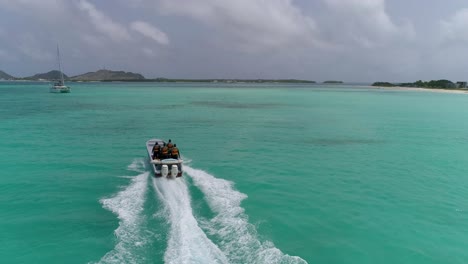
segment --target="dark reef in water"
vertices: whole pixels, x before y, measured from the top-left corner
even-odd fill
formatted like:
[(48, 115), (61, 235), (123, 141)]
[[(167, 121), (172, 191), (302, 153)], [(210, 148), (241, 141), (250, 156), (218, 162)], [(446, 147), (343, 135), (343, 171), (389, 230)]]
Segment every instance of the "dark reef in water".
[(242, 109), (257, 109), (270, 108), (277, 107), (281, 106), (281, 104), (273, 103), (240, 103), (236, 102), (216, 101), (194, 101), (190, 103), (194, 105), (213, 107), (221, 108)]
[(343, 81), (327, 80), (329, 81), (324, 81), (323, 84), (343, 84)]
[(369, 145), (370, 144), (379, 144), (385, 142), (381, 140), (369, 139), (343, 139), (323, 138), (319, 138), (317, 139), (306, 139), (303, 143), (321, 146), (333, 146), (348, 145), (365, 144)]

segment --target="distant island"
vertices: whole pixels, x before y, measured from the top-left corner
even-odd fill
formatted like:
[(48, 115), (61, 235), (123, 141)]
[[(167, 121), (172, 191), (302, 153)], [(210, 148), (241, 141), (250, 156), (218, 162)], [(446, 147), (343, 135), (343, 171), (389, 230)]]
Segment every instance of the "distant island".
[(372, 84), (372, 86), (387, 87), (408, 87), (421, 88), (444, 89), (466, 89), (467, 87), (467, 82), (457, 82), (455, 83), (451, 81), (443, 79), (439, 80), (437, 80), (425, 81), (419, 80), (415, 82), (411, 83), (400, 83), (380, 82), (376, 82)]
[(324, 81), (323, 84), (342, 84), (343, 82), (344, 81), (340, 81), (328, 80), (329, 81)]
[(13, 80), (16, 78), (2, 71), (0, 71), (0, 81), (1, 79), (6, 80)]
[[(148, 79), (138, 73), (127, 72), (123, 71), (115, 71), (102, 69), (97, 71), (69, 77), (65, 74), (63, 74), (65, 81), (78, 82), (93, 82), (97, 81), (102, 82), (112, 82), (116, 81), (133, 82), (189, 82), (232, 83), (310, 83), (316, 83), (315, 81), (291, 79), (175, 79), (159, 77), (160, 78)], [(42, 73), (31, 76), (18, 78), (19, 77), (14, 77), (0, 70), (0, 80), (21, 81), (54, 81), (60, 79), (61, 71), (54, 70), (46, 73)]]
[(80, 75), (69, 78), (69, 80), (74, 81), (107, 81), (105, 80), (114, 81), (128, 81), (141, 80), (145, 80), (145, 77), (143, 75), (136, 73), (120, 71), (103, 70), (99, 70), (95, 72), (90, 72)]
[[(57, 70), (55, 70), (45, 73), (36, 74), (32, 76), (22, 78), (18, 78), (16, 79), (31, 80), (57, 80), (61, 78), (61, 72)], [(63, 76), (65, 80), (69, 79), (69, 77), (65, 74), (63, 74)]]

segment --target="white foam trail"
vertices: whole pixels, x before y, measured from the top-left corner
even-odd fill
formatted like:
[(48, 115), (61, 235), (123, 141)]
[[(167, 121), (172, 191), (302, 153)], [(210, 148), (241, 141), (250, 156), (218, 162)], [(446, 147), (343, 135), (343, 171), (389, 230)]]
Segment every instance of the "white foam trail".
[[(143, 208), (148, 185), (148, 180), (149, 172), (145, 172), (134, 177), (130, 185), (113, 197), (99, 200), (105, 208), (116, 214), (119, 219), (119, 226), (114, 232), (117, 239), (117, 243), (115, 248), (102, 257), (99, 263), (140, 263), (144, 260), (142, 255), (135, 252), (149, 241), (148, 235), (142, 232), (141, 227), (144, 221), (143, 212)], [(138, 161), (129, 166), (133, 170), (138, 170)]]
[(164, 205), (165, 215), (170, 226), (167, 249), (164, 256), (164, 260), (166, 264), (195, 263), (205, 264), (214, 263), (228, 263), (227, 259), (220, 249), (210, 240), (199, 226), (195, 218), (192, 213), (191, 201), (186, 182), (183, 178), (171, 179), (159, 178), (157, 179), (153, 178), (153, 183), (157, 194)]
[(143, 173), (145, 170), (145, 165), (144, 160), (140, 159), (136, 159), (126, 168), (129, 170), (134, 171), (139, 173)]
[(244, 209), (240, 205), (241, 201), (248, 196), (233, 189), (233, 183), (223, 179), (219, 179), (201, 170), (195, 169), (188, 166), (184, 166), (184, 171), (193, 179), (193, 183), (204, 193), (206, 201), (211, 209), (217, 215), (208, 223), (209, 233), (222, 240), (219, 244), (221, 249), (232, 263), (267, 263), (271, 264), (278, 263), (308, 263), (299, 257), (285, 254), (275, 247), (273, 243), (268, 241), (262, 242), (258, 239), (255, 227), (248, 223), (248, 216), (244, 213)]

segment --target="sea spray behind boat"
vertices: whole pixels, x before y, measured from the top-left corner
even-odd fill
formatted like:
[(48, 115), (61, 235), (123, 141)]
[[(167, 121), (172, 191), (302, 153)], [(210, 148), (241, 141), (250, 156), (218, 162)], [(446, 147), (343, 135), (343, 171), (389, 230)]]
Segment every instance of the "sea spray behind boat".
[(172, 263), (176, 264), (181, 263), (229, 263), (226, 257), (216, 244), (210, 240), (199, 226), (197, 221), (193, 214), (190, 195), (186, 182), (182, 179), (175, 181), (168, 181), (156, 178), (153, 178), (153, 185), (160, 201), (164, 204), (164, 214), (170, 226), (167, 248), (164, 257), (165, 263)]
[[(142, 227), (145, 220), (143, 213), (143, 208), (148, 188), (148, 182), (149, 172), (143, 172), (133, 178), (129, 186), (119, 192), (114, 196), (110, 198), (100, 199), (103, 207), (116, 214), (119, 220), (119, 226), (114, 232), (117, 240), (114, 249), (101, 258), (100, 263), (141, 263), (145, 261), (144, 255), (137, 250), (151, 239), (147, 234), (142, 231)], [(128, 168), (138, 170), (140, 163), (137, 159)]]
[(210, 235), (212, 235), (220, 240), (219, 244), (221, 249), (228, 258), (231, 263), (307, 263), (306, 261), (296, 256), (291, 256), (283, 253), (269, 241), (261, 242), (257, 236), (255, 227), (248, 222), (248, 218), (240, 204), (247, 196), (233, 188), (233, 182), (217, 178), (204, 171), (185, 166), (185, 171), (189, 177), (193, 179), (193, 184), (202, 191), (209, 206), (216, 216), (208, 222)]

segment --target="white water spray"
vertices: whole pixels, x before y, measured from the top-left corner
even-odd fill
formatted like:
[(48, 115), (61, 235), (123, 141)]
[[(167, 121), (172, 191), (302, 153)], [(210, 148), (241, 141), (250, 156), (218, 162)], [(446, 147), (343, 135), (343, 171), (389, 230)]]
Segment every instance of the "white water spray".
[(141, 173), (145, 172), (145, 164), (143, 160), (141, 159), (135, 159), (131, 164), (127, 166), (127, 168), (128, 170), (136, 172)]
[[(141, 247), (148, 242), (149, 238), (141, 230), (141, 226), (144, 219), (142, 214), (146, 194), (148, 187), (148, 182), (149, 172), (144, 172), (132, 178), (131, 184), (111, 198), (103, 199), (100, 200), (104, 208), (116, 214), (119, 220), (119, 227), (114, 231), (117, 241), (117, 243), (113, 249), (100, 259), (100, 263), (140, 263), (144, 260), (140, 254), (136, 253), (137, 249)], [(144, 164), (139, 160), (135, 160), (132, 164), (128, 166), (129, 169), (137, 172), (142, 172)]]
[(271, 264), (280, 263), (308, 263), (299, 257), (284, 254), (270, 241), (260, 242), (256, 234), (256, 230), (253, 225), (248, 223), (248, 218), (240, 204), (247, 196), (244, 194), (234, 190), (232, 182), (217, 178), (201, 170), (194, 169), (185, 165), (184, 170), (193, 180), (194, 184), (204, 193), (206, 201), (211, 209), (217, 215), (208, 223), (209, 233), (222, 240), (219, 244), (221, 249), (232, 263), (267, 263)]
[(208, 264), (211, 263), (228, 263), (227, 259), (221, 250), (210, 240), (199, 226), (195, 218), (192, 213), (191, 201), (186, 182), (183, 178), (171, 179), (160, 178), (152, 180), (157, 194), (164, 205), (165, 215), (170, 226), (167, 249), (164, 256), (165, 263), (169, 264), (192, 263)]

